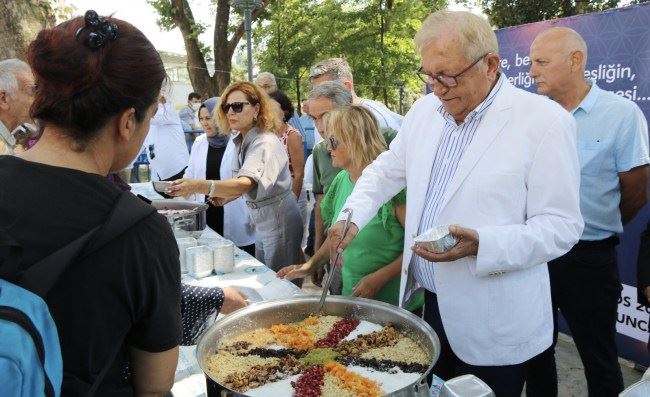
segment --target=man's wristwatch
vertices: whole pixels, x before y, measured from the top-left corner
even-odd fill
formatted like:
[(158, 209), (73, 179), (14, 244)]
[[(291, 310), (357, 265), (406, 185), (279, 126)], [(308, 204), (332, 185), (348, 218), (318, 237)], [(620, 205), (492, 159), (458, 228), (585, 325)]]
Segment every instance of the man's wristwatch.
[(209, 197), (213, 197), (216, 193), (217, 187), (215, 179), (210, 181), (210, 186), (208, 194)]

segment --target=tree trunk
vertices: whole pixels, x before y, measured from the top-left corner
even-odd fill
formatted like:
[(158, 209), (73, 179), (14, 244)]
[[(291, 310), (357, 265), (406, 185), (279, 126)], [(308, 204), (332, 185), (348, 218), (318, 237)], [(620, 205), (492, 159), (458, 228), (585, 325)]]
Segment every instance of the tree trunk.
[(39, 0), (2, 0), (0, 3), (0, 44), (0, 59), (16, 58), (25, 59), (27, 46), (35, 37), (39, 31), (45, 28), (54, 26), (55, 22), (54, 12), (47, 1)]
[[(182, 31), (187, 57), (187, 68), (194, 91), (207, 97), (218, 96), (231, 82), (232, 58), (238, 44), (244, 33), (244, 25), (243, 21), (234, 30), (230, 39), (228, 39), (230, 31), (229, 22), (231, 9), (229, 0), (217, 0), (217, 6), (215, 18), (215, 27), (213, 39), (213, 51), (215, 67), (214, 75), (210, 76), (202, 49), (198, 39), (199, 30), (187, 0), (170, 0), (171, 8), (171, 16), (175, 25)], [(252, 21), (256, 20), (261, 12), (270, 4), (271, 0), (264, 0), (261, 6), (252, 13)]]
[(188, 72), (194, 91), (202, 95), (213, 96), (212, 84), (205, 60), (198, 39), (198, 33), (196, 29), (196, 24), (191, 10), (187, 0), (171, 0), (171, 11), (172, 17), (182, 33), (187, 54), (187, 64)]
[(297, 76), (295, 81), (296, 85), (296, 89), (297, 99), (298, 108), (297, 111), (300, 116), (302, 116), (302, 101), (300, 87), (300, 78), (301, 77)]
[(222, 57), (218, 58), (215, 58), (215, 72), (212, 78), (215, 91), (213, 96), (218, 96), (229, 85), (231, 81), (231, 72), (232, 68), (231, 57)]
[(576, 0), (575, 3), (576, 14), (583, 14), (588, 12), (589, 10), (589, 1), (583, 0)]

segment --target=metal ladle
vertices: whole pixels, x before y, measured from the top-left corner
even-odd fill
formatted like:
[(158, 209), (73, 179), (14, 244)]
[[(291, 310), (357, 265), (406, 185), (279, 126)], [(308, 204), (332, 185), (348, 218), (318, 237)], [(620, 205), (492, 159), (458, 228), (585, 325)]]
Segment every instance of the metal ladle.
[(338, 249), (341, 243), (345, 238), (347, 234), (353, 211), (352, 209), (347, 208), (342, 211), (342, 213), (347, 213), (347, 217), (345, 221), (342, 237), (336, 247), (337, 253), (334, 262), (329, 264), (329, 269), (327, 273), (327, 277), (323, 289), (320, 300), (316, 309), (315, 314), (321, 314), (323, 309), (328, 292), (333, 278), (334, 268), (339, 259), (341, 252), (338, 252)]

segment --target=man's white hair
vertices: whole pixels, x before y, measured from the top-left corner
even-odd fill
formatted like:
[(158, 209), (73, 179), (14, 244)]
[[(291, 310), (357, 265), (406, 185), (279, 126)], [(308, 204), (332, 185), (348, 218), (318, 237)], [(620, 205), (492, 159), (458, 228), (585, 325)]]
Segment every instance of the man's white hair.
[(19, 88), (18, 82), (16, 74), (23, 71), (32, 71), (26, 62), (16, 59), (8, 59), (6, 60), (0, 61), (0, 91), (5, 91), (9, 96), (14, 95), (18, 92)]
[(456, 31), (462, 51), (463, 51), (467, 61), (473, 61), (483, 55), (490, 53), (498, 55), (498, 44), (496, 36), (486, 19), (467, 11), (446, 11), (438, 11), (429, 15), (423, 23), (421, 29), (415, 34), (415, 43), (420, 53), (433, 41), (438, 39), (443, 30), (452, 31)]
[(325, 75), (330, 76), (331, 80), (342, 81), (349, 81), (353, 83), (353, 76), (351, 68), (345, 58), (330, 58), (317, 63), (310, 68), (309, 77), (310, 81)]
[(315, 99), (319, 97), (323, 97), (331, 100), (334, 107), (339, 107), (349, 105), (351, 105), (353, 99), (351, 93), (343, 83), (336, 80), (324, 82), (313, 88), (308, 99)]
[(268, 79), (272, 84), (277, 86), (276, 80), (274, 75), (272, 73), (268, 72), (260, 72), (255, 80), (256, 82), (262, 79)]

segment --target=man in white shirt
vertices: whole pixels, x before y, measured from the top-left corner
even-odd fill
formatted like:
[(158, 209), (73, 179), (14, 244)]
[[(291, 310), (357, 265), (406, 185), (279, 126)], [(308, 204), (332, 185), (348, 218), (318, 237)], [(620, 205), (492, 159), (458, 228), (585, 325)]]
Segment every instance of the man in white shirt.
[(358, 97), (354, 89), (353, 77), (351, 69), (347, 61), (342, 58), (331, 58), (317, 63), (310, 68), (309, 79), (313, 87), (325, 81), (341, 81), (350, 91), (353, 98), (353, 104), (358, 105), (362, 105), (369, 109), (378, 120), (380, 128), (390, 128), (398, 132), (404, 117), (390, 110), (383, 104), (370, 99)]
[[(424, 288), (426, 297), (424, 318), (435, 330), (441, 341), (441, 354), (432, 372), (444, 379), (470, 373), (484, 380), (499, 397), (520, 397), (523, 389), (526, 361), (548, 348), (552, 344), (553, 323), (547, 262), (565, 253), (577, 242), (583, 227), (579, 206), (579, 167), (575, 144), (576, 128), (572, 116), (553, 101), (513, 87), (499, 69), (498, 45), (494, 32), (483, 18), (468, 12), (439, 11), (428, 16), (415, 38), (422, 60), (421, 75), (433, 92), (417, 101), (406, 116), (400, 132), (387, 150), (366, 168), (343, 208), (352, 210), (352, 223), (345, 239), (341, 241), (346, 213), (341, 213), (330, 231), (332, 260), (368, 222), (380, 206), (405, 187), (407, 192), (404, 252), (399, 304), (404, 305), (419, 289)], [(447, 252), (437, 253), (422, 247), (414, 247), (413, 237), (433, 227), (447, 224), (459, 242)]]
[(16, 140), (12, 133), (20, 124), (30, 121), (29, 110), (35, 94), (35, 88), (34, 77), (28, 64), (18, 59), (8, 59), (0, 62), (0, 155), (9, 155), (13, 154), (17, 144)]

